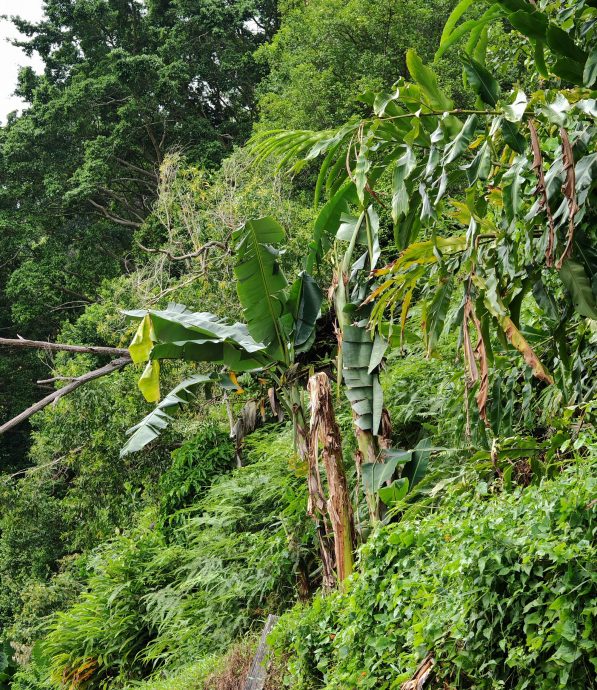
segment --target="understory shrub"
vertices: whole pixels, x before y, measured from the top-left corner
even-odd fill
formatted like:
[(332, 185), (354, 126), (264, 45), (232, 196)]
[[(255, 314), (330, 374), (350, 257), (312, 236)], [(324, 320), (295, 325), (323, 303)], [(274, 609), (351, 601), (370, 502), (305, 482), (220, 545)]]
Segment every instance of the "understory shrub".
[(437, 660), (430, 688), (537, 690), (597, 688), (597, 673), (597, 456), (562, 470), (555, 478), (508, 493), (502, 492), (500, 482), (461, 480), (448, 485), (445, 497), (408, 510), (401, 521), (381, 527), (361, 550), (361, 567), (344, 592), (316, 599), (310, 607), (298, 607), (282, 618), (272, 636), (276, 650), (288, 657), (286, 683), (296, 689), (348, 690), (352, 688), (399, 689), (429, 652)]
[[(294, 453), (291, 427), (282, 427), (252, 435), (244, 455), (248, 465), (218, 477), (201, 492), (196, 484), (196, 502), (186, 509), (193, 512), (174, 529), (174, 538), (167, 540), (153, 511), (148, 510), (134, 528), (100, 547), (93, 558), (87, 588), (71, 608), (57, 614), (42, 648), (50, 666), (54, 683), (90, 690), (122, 688), (155, 672), (169, 674), (214, 653), (219, 653), (253, 627), (260, 628), (267, 613), (279, 613), (295, 602), (297, 577), (308, 577), (314, 561), (312, 521), (306, 521), (306, 492), (304, 476), (290, 467)], [(197, 479), (202, 458), (212, 466), (214, 460), (207, 452), (188, 465), (190, 476)], [(172, 472), (183, 482), (184, 457), (181, 453)]]

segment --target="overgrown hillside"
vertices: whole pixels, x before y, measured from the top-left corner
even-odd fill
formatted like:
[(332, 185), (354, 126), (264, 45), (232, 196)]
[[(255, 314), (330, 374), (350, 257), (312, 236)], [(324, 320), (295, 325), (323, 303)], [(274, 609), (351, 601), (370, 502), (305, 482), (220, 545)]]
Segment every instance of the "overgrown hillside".
[(45, 0), (45, 19), (35, 26), (15, 18), (25, 50), (43, 57), (44, 74), (22, 69), (16, 89), (30, 106), (0, 128), (0, 644), (0, 689), (31, 690), (241, 690), (267, 615), (280, 616), (271, 636), (266, 690), (561, 689), (597, 688), (597, 440), (595, 428), (597, 347), (596, 153), (597, 5), (593, 0), (280, 1), (234, 0)]

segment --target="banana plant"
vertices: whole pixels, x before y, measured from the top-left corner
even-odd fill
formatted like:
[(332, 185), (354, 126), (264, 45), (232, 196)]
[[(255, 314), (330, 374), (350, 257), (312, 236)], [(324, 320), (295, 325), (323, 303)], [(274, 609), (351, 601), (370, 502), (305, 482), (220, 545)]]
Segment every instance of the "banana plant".
[[(434, 71), (411, 49), (405, 57), (412, 81), (399, 80), (391, 92), (367, 93), (361, 98), (373, 112), (360, 122), (352, 120), (337, 131), (260, 134), (251, 143), (258, 155), (281, 155), (283, 163), (297, 159), (290, 171), (297, 171), (317, 157), (323, 157), (316, 187), (316, 200), (323, 192), (328, 196), (315, 223), (311, 264), (327, 252), (336, 240), (350, 242), (334, 284), (335, 304), (346, 357), (348, 343), (361, 342), (367, 325), (371, 354), (369, 361), (360, 350), (360, 363), (371, 374), (383, 357), (385, 342), (398, 343), (416, 305), (428, 354), (432, 354), (445, 328), (459, 326), (468, 390), (475, 395), (480, 419), (491, 426), (491, 377), (496, 339), (504, 351), (518, 354), (540, 385), (557, 383), (567, 402), (580, 386), (570, 383), (575, 371), (590, 371), (593, 353), (590, 347), (582, 354), (572, 342), (565, 326), (574, 312), (580, 320), (597, 318), (597, 258), (594, 251), (597, 109), (589, 87), (595, 82), (594, 7), (584, 7), (585, 30), (568, 32), (525, 0), (490, 1), (488, 12), (480, 18), (459, 24), (471, 1), (460, 1), (445, 29), (440, 51), (446, 50), (467, 32), (471, 35), (462, 59), (465, 84), (478, 99), (474, 108), (459, 109), (441, 89)], [(563, 80), (572, 88), (503, 94), (498, 82), (486, 66), (484, 28), (498, 17), (507, 19), (516, 31), (534, 41), (537, 62), (544, 54), (547, 73)], [(393, 222), (395, 259), (384, 267), (375, 267), (380, 248), (373, 245), (375, 208), (388, 208)], [(521, 320), (530, 300), (539, 319), (525, 325)], [(366, 384), (364, 375), (349, 372), (347, 383)], [(352, 254), (361, 242), (368, 250), (352, 265)], [(380, 179), (391, 192), (375, 191)], [(366, 407), (359, 396), (355, 413)], [(537, 22), (534, 38), (531, 20)]]
[(296, 402), (294, 392), (289, 393), (282, 383), (296, 362), (296, 355), (311, 348), (315, 338), (315, 327), (323, 297), (313, 278), (303, 271), (290, 287), (279, 265), (280, 247), (285, 238), (284, 229), (270, 217), (249, 221), (235, 232), (236, 256), (235, 274), (238, 295), (247, 323), (232, 323), (212, 313), (194, 312), (184, 305), (170, 304), (163, 310), (139, 310), (124, 312), (130, 318), (140, 320), (129, 350), (133, 362), (147, 364), (139, 382), (139, 388), (148, 402), (160, 402), (160, 363), (164, 359), (218, 365), (223, 371), (217, 374), (196, 374), (180, 384), (159, 403), (156, 409), (128, 433), (132, 436), (122, 451), (122, 455), (139, 450), (156, 437), (170, 422), (169, 412), (190, 401), (201, 386), (218, 384), (239, 390), (236, 374), (248, 372), (270, 377), (276, 385), (289, 413)]
[[(334, 570), (337, 563), (338, 576), (344, 579), (352, 568), (352, 555), (343, 553), (342, 562), (335, 560), (333, 532), (330, 526), (335, 524), (323, 492), (314, 437), (309, 431), (305, 395), (306, 373), (300, 371), (296, 356), (309, 350), (315, 341), (316, 325), (324, 296), (311, 276), (304, 270), (290, 286), (279, 264), (280, 248), (285, 239), (284, 229), (270, 217), (248, 221), (234, 233), (236, 264), (234, 269), (238, 296), (247, 323), (231, 323), (211, 313), (193, 312), (183, 305), (171, 304), (164, 310), (141, 310), (126, 312), (129, 317), (140, 320), (129, 350), (134, 363), (146, 363), (145, 369), (139, 381), (139, 387), (148, 402), (158, 402), (157, 407), (129, 432), (131, 436), (122, 451), (123, 455), (140, 450), (156, 438), (171, 421), (171, 412), (192, 400), (200, 386), (218, 384), (238, 389), (236, 374), (243, 372), (271, 380), (270, 394), (280, 401), (293, 422), (297, 449), (308, 468), (309, 512), (316, 522), (322, 557), (324, 585), (331, 588), (336, 580)], [(160, 364), (162, 360), (217, 364), (221, 371), (211, 374), (196, 374), (181, 383), (160, 401)], [(328, 484), (344, 474), (339, 467), (328, 478)], [(325, 466), (340, 462), (340, 455), (335, 455)], [(344, 512), (350, 516), (350, 502)], [(341, 495), (348, 502), (345, 490)]]

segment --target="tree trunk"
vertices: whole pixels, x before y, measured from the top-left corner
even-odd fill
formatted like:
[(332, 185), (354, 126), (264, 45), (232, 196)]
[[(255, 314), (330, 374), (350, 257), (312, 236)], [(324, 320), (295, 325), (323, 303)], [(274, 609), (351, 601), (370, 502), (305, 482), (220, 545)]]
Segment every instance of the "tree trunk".
[(307, 465), (308, 506), (307, 513), (315, 522), (322, 566), (322, 581), (323, 589), (329, 591), (334, 588), (336, 580), (334, 573), (334, 552), (331, 541), (331, 537), (327, 514), (327, 507), (320, 478), (317, 460), (311, 452), (311, 444), (303, 407), (298, 389), (295, 385), (290, 392), (293, 423), (295, 431), (295, 441), (298, 452), (301, 458)]
[(343, 463), (340, 431), (335, 419), (329, 380), (325, 373), (317, 373), (309, 379), (308, 387), (311, 405), (310, 438), (310, 449), (313, 462), (316, 464), (320, 445), (328, 481), (329, 493), (327, 509), (334, 536), (335, 557), (338, 581), (342, 583), (353, 571), (354, 528), (352, 508)]

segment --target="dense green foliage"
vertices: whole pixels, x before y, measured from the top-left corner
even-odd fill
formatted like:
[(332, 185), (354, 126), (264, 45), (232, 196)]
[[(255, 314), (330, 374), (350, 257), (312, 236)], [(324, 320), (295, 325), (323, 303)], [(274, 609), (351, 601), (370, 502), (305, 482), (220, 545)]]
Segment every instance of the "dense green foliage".
[[(596, 688), (597, 666), (595, 367), (597, 363), (596, 145), (597, 9), (594, 0), (407, 0), (307, 0), (45, 0), (46, 17), (36, 26), (17, 19), (24, 50), (43, 57), (44, 74), (22, 70), (16, 90), (30, 105), (0, 128), (0, 335), (130, 349), (122, 369), (84, 385), (0, 439), (0, 687), (24, 690), (238, 690), (266, 615), (283, 614), (272, 639), (277, 654), (268, 690), (400, 689), (424, 659), (435, 659), (426, 687), (459, 689)], [(104, 355), (0, 347), (0, 423), (34, 401), (107, 362)], [(333, 381), (333, 410), (323, 434), (308, 433), (323, 408), (306, 381), (321, 370)], [(356, 566), (336, 592), (328, 592), (340, 572), (339, 522)], [(348, 481), (343, 495), (332, 461)]]
[(444, 497), (432, 491), (427, 501), (406, 511), (400, 522), (379, 530), (363, 549), (360, 573), (354, 576), (348, 593), (316, 600), (308, 610), (299, 609), (283, 618), (275, 634), (275, 645), (289, 658), (288, 677), (293, 687), (358, 688), (400, 688), (430, 649), (436, 659), (438, 679), (445, 679), (450, 687), (477, 688), (594, 688), (597, 664), (595, 641), (596, 612), (595, 531), (595, 461), (583, 461), (539, 485), (504, 493), (487, 471), (459, 474), (448, 470)]

